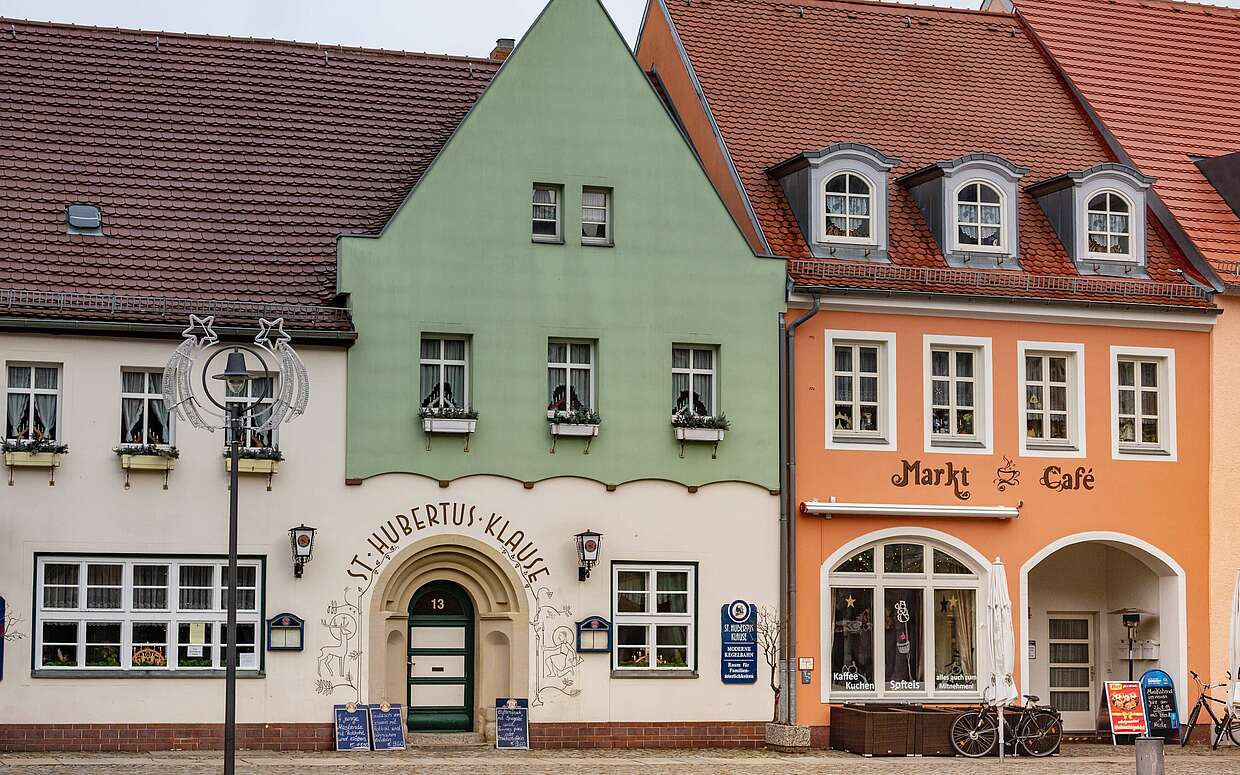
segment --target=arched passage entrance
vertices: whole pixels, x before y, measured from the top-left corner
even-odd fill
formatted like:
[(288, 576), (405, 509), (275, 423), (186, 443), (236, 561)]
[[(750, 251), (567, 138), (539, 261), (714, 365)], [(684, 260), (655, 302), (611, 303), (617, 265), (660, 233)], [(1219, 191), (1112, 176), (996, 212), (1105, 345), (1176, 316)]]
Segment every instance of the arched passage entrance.
[[(459, 623), (472, 622), (472, 631), (464, 633), (464, 646), (438, 655), (472, 658), (472, 686), (463, 690), (468, 708), (468, 726), (458, 720), (453, 728), (485, 732), (489, 740), (494, 736), (494, 699), (500, 697), (523, 697), (529, 694), (529, 605), (524, 587), (510, 563), (488, 546), (468, 536), (447, 535), (428, 538), (408, 546), (388, 560), (370, 593), (369, 620), (368, 688), (370, 700), (398, 702), (413, 698), (414, 687), (437, 684), (410, 680), (425, 677), (414, 674), (441, 665), (446, 675), (449, 665), (426, 662), (411, 665), (411, 648), (425, 656), (415, 635), (411, 645), (411, 629), (433, 621), (421, 617), (434, 615), (436, 600), (442, 599), (445, 613), (450, 605), (447, 591), (459, 596), (460, 612), (472, 607), (472, 615), (458, 614)], [(424, 729), (442, 728), (428, 714), (419, 714), (414, 723)], [(430, 697), (445, 696), (446, 689), (423, 690)]]
[(1093, 532), (1064, 537), (1043, 548), (1022, 566), (1020, 578), (1020, 604), (1021, 630), (1028, 645), (1021, 649), (1022, 691), (1038, 695), (1061, 711), (1067, 731), (1096, 730), (1104, 681), (1129, 679), (1128, 634), (1118, 610), (1140, 611), (1131, 674), (1138, 679), (1145, 670), (1158, 667), (1168, 672), (1175, 679), (1180, 707), (1184, 702), (1184, 683), (1187, 678), (1186, 580), (1183, 568), (1165, 552), (1140, 539), (1119, 533)]

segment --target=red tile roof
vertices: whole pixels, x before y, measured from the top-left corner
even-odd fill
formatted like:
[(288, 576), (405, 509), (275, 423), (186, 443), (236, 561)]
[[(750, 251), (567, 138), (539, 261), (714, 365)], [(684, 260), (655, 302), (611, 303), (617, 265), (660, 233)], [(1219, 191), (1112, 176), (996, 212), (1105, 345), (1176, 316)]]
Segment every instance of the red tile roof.
[[(336, 236), (379, 229), (498, 70), (498, 61), (272, 41), (94, 28), (0, 19), (0, 239), (0, 316), (91, 317), (100, 294), (189, 299), (191, 305), (210, 299), (324, 306), (335, 296)], [(67, 235), (64, 208), (75, 202), (101, 206), (104, 236)], [(46, 296), (11, 291), (77, 292), (64, 312), (49, 308)], [(306, 325), (342, 326), (340, 317), (310, 315)]]
[[(911, 281), (909, 268), (947, 269), (943, 257), (910, 193), (894, 181), (910, 171), (975, 152), (989, 152), (1030, 168), (1021, 185), (1115, 160), (1043, 55), (1014, 18), (1004, 14), (826, 0), (667, 0), (666, 5), (773, 252), (789, 257), (793, 280), (808, 285), (887, 288), (901, 287), (957, 293), (1056, 298), (1099, 298), (1115, 301), (1203, 306), (1210, 304), (1178, 273), (1188, 262), (1152, 221), (1146, 245), (1151, 281), (1139, 292), (1135, 280), (1082, 279), (1038, 204), (1027, 193), (1020, 193), (1020, 253), (1025, 275), (1042, 279), (1025, 281), (1011, 270), (921, 273), (926, 282)], [(867, 270), (838, 260), (813, 258), (782, 191), (766, 169), (801, 152), (820, 149), (838, 142), (861, 142), (902, 161), (890, 174), (889, 207), (890, 266)]]
[(1240, 282), (1240, 220), (1195, 166), (1192, 157), (1211, 157), (1240, 150), (1240, 9), (1155, 0), (1016, 0), (1017, 13), (1025, 19), (1141, 171), (1158, 178), (1155, 189), (1201, 252), (1230, 283)]

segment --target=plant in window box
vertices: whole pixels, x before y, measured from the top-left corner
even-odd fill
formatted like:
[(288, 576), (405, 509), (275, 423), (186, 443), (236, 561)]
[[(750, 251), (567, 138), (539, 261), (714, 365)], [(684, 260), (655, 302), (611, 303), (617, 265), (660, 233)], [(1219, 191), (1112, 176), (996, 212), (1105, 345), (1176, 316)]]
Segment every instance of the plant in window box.
[(432, 407), (428, 406), (419, 409), (419, 417), (421, 418), (424, 432), (429, 433), (460, 434), (472, 434), (476, 429), (478, 414), (476, 410), (447, 406)]
[(124, 443), (113, 449), (121, 461), (121, 467), (126, 470), (149, 470), (166, 471), (174, 469), (179, 455), (179, 450), (175, 447), (167, 445), (132, 443)]
[(548, 417), (550, 431), (553, 436), (569, 436), (590, 437), (597, 436), (601, 422), (601, 418), (598, 412), (584, 407), (572, 410), (548, 410)]
[(726, 432), (730, 427), (730, 422), (724, 414), (714, 415), (704, 415), (687, 412), (680, 412), (672, 416), (671, 423), (675, 431), (676, 439), (682, 441), (689, 441), (718, 442), (722, 440)]
[[(256, 474), (271, 475), (278, 472), (280, 463), (285, 459), (279, 447), (241, 447), (239, 451), (238, 474)], [(226, 471), (231, 472), (231, 460), (229, 451), (225, 450), (223, 454)]]
[(12, 467), (56, 468), (60, 465), (60, 456), (68, 453), (69, 446), (47, 438), (35, 438), (31, 439), (12, 439), (0, 441), (0, 447), (3, 451), (5, 465)]

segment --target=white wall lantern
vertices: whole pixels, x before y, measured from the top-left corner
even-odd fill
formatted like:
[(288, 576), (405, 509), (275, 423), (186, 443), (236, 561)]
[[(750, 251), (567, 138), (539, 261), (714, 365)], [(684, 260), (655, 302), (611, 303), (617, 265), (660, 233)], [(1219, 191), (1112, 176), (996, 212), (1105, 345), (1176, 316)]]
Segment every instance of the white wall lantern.
[(311, 560), (315, 533), (316, 529), (303, 524), (289, 530), (294, 568), (294, 574), (296, 578), (302, 578), (304, 565)]
[(583, 582), (589, 577), (591, 569), (598, 563), (601, 553), (601, 534), (588, 530), (575, 535), (579, 561), (579, 581)]

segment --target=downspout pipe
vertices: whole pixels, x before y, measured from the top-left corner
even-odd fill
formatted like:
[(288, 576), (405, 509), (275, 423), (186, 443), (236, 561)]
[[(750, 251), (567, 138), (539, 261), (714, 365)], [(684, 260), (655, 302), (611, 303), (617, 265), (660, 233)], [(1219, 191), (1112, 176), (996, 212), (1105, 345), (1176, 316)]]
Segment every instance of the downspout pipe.
[(780, 314), (780, 460), (781, 580), (781, 617), (786, 623), (785, 631), (781, 702), (781, 721), (788, 724), (797, 724), (796, 690), (798, 674), (795, 651), (796, 637), (796, 523), (797, 512), (794, 489), (796, 480), (795, 438), (795, 332), (798, 327), (815, 316), (820, 311), (821, 299), (818, 293), (812, 293), (812, 306), (806, 313), (789, 323), (784, 312)]

